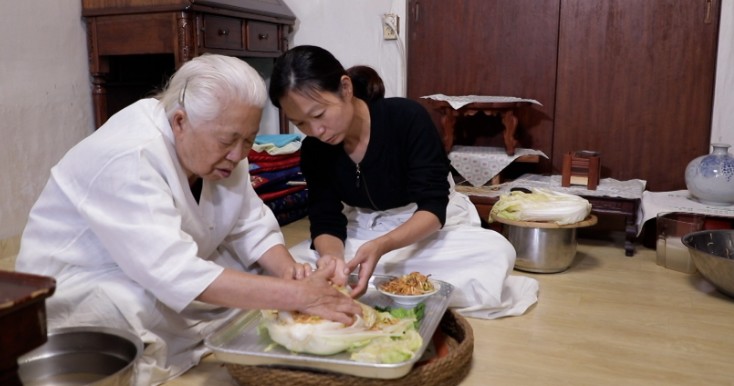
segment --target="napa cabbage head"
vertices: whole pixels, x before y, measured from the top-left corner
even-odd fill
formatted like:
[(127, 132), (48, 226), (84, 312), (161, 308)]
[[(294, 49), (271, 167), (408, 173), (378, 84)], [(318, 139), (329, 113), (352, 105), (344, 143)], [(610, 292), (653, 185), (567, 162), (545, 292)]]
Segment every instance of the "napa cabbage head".
[[(262, 310), (261, 331), (266, 331), (270, 338), (275, 342), (294, 352), (321, 355), (330, 355), (345, 351), (356, 353), (362, 348), (367, 346), (378, 339), (399, 340), (407, 336), (413, 340), (417, 339), (410, 331), (416, 332), (417, 338), (423, 340), (415, 330), (416, 317), (399, 318), (387, 312), (380, 312), (358, 301), (363, 310), (363, 316), (357, 316), (355, 322), (351, 325), (347, 326), (341, 323), (319, 318), (286, 311)], [(414, 343), (408, 347), (415, 347)]]
[(591, 211), (591, 205), (588, 200), (576, 195), (539, 188), (533, 188), (530, 193), (515, 191), (502, 195), (492, 208), (491, 215), (500, 218), (517, 221), (528, 221), (551, 222), (561, 225), (577, 223), (587, 218)]

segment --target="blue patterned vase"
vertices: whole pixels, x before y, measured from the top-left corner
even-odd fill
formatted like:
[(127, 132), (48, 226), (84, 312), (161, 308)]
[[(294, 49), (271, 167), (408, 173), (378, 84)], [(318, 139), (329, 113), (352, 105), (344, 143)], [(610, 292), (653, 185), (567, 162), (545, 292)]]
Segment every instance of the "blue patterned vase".
[(702, 203), (712, 205), (723, 206), (734, 205), (734, 158), (728, 151), (730, 144), (712, 143), (713, 151), (708, 155), (697, 157), (688, 164), (685, 173), (685, 180), (688, 191), (694, 199)]

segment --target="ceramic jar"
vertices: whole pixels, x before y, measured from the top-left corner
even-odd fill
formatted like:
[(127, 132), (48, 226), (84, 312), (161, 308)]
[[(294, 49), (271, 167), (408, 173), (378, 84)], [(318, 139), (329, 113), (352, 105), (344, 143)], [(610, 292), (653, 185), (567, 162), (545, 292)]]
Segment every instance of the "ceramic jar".
[(730, 144), (712, 143), (713, 150), (710, 154), (698, 157), (691, 161), (687, 166), (685, 173), (685, 180), (688, 191), (694, 199), (705, 204), (721, 206), (734, 205), (734, 158), (728, 151)]

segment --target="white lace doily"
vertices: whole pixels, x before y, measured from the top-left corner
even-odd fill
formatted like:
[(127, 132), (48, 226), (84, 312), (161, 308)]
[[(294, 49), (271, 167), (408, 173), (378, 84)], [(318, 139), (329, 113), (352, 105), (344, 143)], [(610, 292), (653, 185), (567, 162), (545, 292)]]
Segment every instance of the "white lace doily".
[(643, 194), (638, 216), (638, 235), (646, 221), (656, 217), (660, 213), (676, 212), (693, 213), (715, 216), (728, 217), (734, 217), (734, 205), (726, 206), (717, 206), (704, 204), (692, 198), (687, 190), (678, 190), (680, 191), (658, 192), (653, 192), (645, 191)]
[(533, 174), (525, 174), (514, 180), (506, 182), (495, 186), (478, 188), (464, 187), (458, 190), (472, 195), (492, 197), (498, 197), (503, 194), (509, 193), (511, 189), (516, 187), (531, 188), (544, 188), (562, 192), (584, 196), (605, 197), (613, 197), (629, 199), (641, 199), (646, 185), (646, 181), (637, 179), (622, 181), (610, 178), (601, 179), (596, 190), (588, 190), (584, 186), (576, 185), (572, 185), (568, 187), (562, 187), (561, 184), (562, 175), (556, 175), (548, 176)]
[(513, 156), (507, 155), (504, 148), (494, 147), (468, 146), (454, 146), (449, 154), (452, 165), (461, 176), (472, 185), (476, 187), (484, 185), (520, 156), (529, 155), (539, 155), (548, 158), (542, 151), (530, 149), (517, 148)]
[(434, 95), (423, 96), (420, 98), (442, 101), (446, 101), (452, 108), (457, 109), (471, 103), (501, 103), (522, 102), (526, 102), (542, 106), (542, 104), (536, 100), (532, 99), (527, 99), (509, 96), (481, 96), (477, 95), (455, 96), (449, 96), (442, 94), (432, 94)]

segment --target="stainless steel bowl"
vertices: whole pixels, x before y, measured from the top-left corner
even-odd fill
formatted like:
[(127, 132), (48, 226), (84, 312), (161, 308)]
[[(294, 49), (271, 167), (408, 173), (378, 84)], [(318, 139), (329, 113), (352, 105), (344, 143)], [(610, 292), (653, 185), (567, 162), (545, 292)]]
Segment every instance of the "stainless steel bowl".
[(713, 284), (719, 291), (729, 296), (734, 297), (734, 230), (719, 229), (717, 230), (707, 230), (690, 233), (682, 237), (682, 242), (688, 249), (692, 259), (696, 267), (703, 277)]
[(130, 385), (134, 374), (134, 364), (143, 352), (143, 344), (140, 338), (126, 331), (104, 327), (70, 327), (49, 331), (47, 343), (20, 357), (18, 361), (20, 378), (25, 386), (78, 385), (111, 386)]

